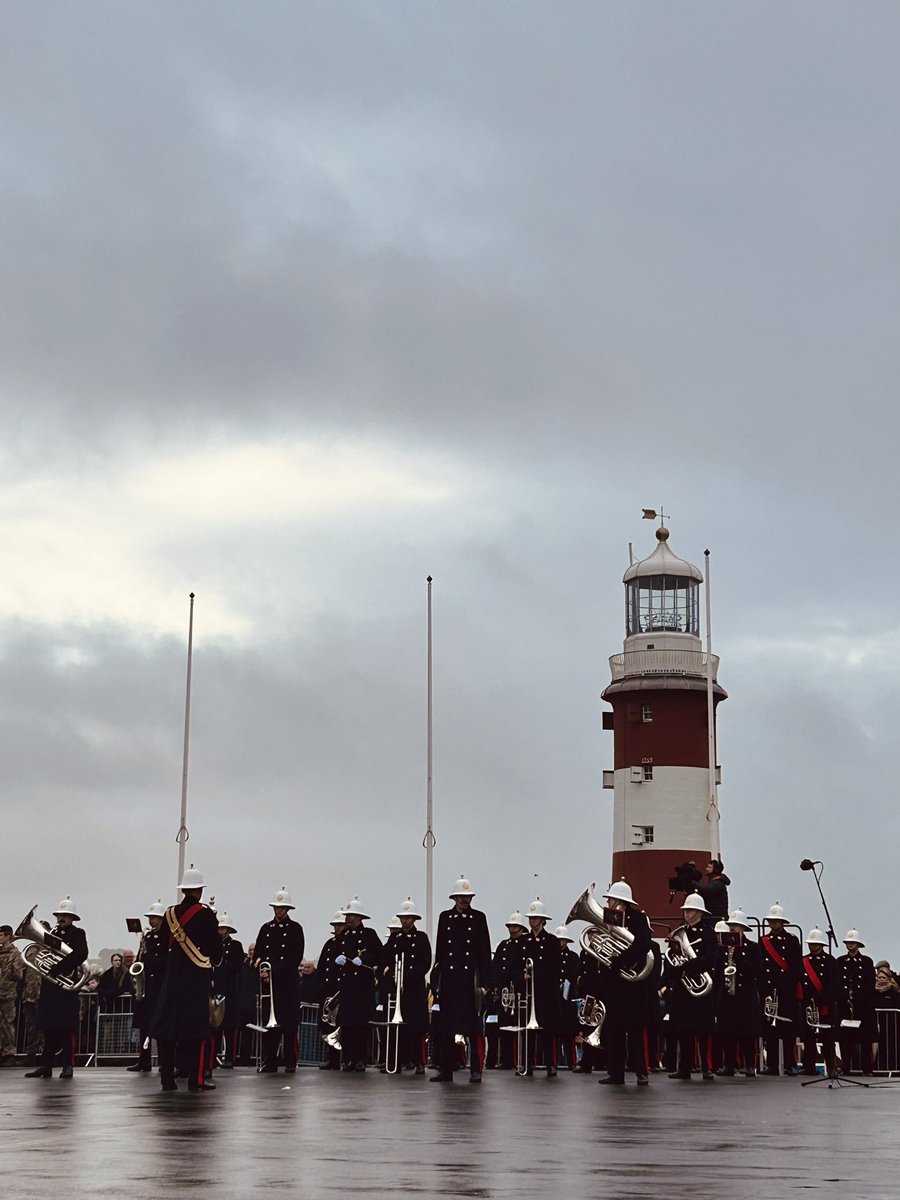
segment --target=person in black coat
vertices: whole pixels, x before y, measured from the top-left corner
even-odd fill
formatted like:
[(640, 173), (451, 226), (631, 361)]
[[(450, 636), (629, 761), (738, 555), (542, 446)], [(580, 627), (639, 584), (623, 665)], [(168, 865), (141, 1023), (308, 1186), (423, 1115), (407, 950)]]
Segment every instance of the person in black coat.
[(762, 972), (762, 954), (759, 946), (745, 935), (753, 927), (739, 908), (729, 915), (727, 922), (729, 932), (722, 935), (724, 958), (722, 984), (718, 998), (717, 1031), (720, 1037), (723, 1054), (723, 1065), (717, 1074), (732, 1077), (736, 1073), (739, 1048), (744, 1076), (751, 1078), (756, 1075), (756, 1054), (758, 1038), (761, 1031), (759, 991), (758, 985)]
[(573, 941), (565, 926), (559, 926), (554, 932), (561, 945), (560, 978), (559, 982), (562, 1012), (560, 1039), (567, 1069), (573, 1071), (577, 1065), (576, 1038), (579, 1031), (577, 994), (577, 981), (580, 971), (580, 962), (578, 954), (571, 949)]
[(525, 914), (529, 922), (530, 932), (516, 947), (522, 959), (526, 991), (533, 998), (525, 1019), (530, 1019), (533, 1012), (539, 1027), (537, 1031), (526, 1031), (524, 1040), (526, 1060), (519, 1064), (518, 1075), (533, 1076), (538, 1039), (540, 1039), (547, 1077), (552, 1078), (557, 1075), (558, 1055), (558, 1039), (562, 1026), (562, 1003), (560, 989), (562, 950), (559, 940), (545, 928), (550, 919), (539, 896), (530, 905)]
[(382, 942), (374, 929), (364, 926), (363, 921), (369, 918), (359, 900), (356, 896), (344, 912), (346, 927), (336, 940), (334, 963), (339, 972), (338, 1006), (341, 1047), (341, 1066), (344, 1071), (365, 1072), (368, 1055), (370, 1024), (374, 1019), (376, 1004), (376, 980), (382, 952)]
[(202, 874), (192, 867), (185, 872), (181, 885), (183, 898), (179, 904), (166, 909), (163, 930), (168, 939), (165, 968), (159, 996), (149, 1031), (157, 1042), (162, 1091), (176, 1091), (176, 1052), (188, 1076), (188, 1091), (214, 1090), (215, 1085), (206, 1081), (206, 1049), (211, 1033), (209, 1012), (212, 989), (212, 972), (221, 955), (221, 942), (216, 914), (200, 900), (205, 884)]
[(513, 912), (506, 924), (508, 936), (499, 942), (494, 952), (492, 965), (494, 982), (486, 1006), (489, 1015), (486, 1022), (486, 1069), (514, 1070), (518, 1066), (517, 1051), (517, 1033), (512, 1031), (519, 1022), (519, 1001), (523, 989), (522, 960), (517, 948), (517, 942), (526, 937), (528, 930), (521, 912)]
[(59, 1078), (72, 1079), (80, 1000), (78, 991), (69, 991), (50, 981), (57, 979), (74, 979), (80, 974), (79, 969), (87, 961), (88, 949), (86, 934), (73, 923), (80, 920), (75, 902), (67, 896), (53, 913), (57, 920), (57, 925), (46, 937), (47, 945), (68, 946), (69, 952), (49, 969), (49, 978), (42, 978), (37, 1010), (37, 1027), (44, 1030), (45, 1039), (40, 1063), (37, 1069), (26, 1074), (30, 1078), (51, 1078), (54, 1058), (59, 1053), (62, 1067)]
[(796, 1075), (796, 1039), (799, 1032), (797, 989), (802, 973), (802, 955), (799, 939), (788, 931), (784, 910), (777, 902), (764, 919), (770, 930), (762, 939), (763, 963), (763, 976), (760, 987), (763, 1011), (763, 1040), (766, 1062), (764, 1075), (779, 1076), (779, 1041), (781, 1044), (785, 1075)]
[(863, 1075), (871, 1075), (877, 1049), (877, 1019), (875, 1013), (875, 969), (873, 959), (860, 953), (865, 944), (856, 929), (850, 929), (844, 939), (847, 953), (837, 958), (837, 982), (836, 993), (839, 1037), (843, 1067), (846, 1072), (850, 1066), (850, 1057), (853, 1045), (860, 1044), (861, 1066)]
[[(264, 1062), (260, 1069), (261, 1073), (277, 1073), (278, 1051), (281, 1043), (285, 1073), (295, 1074), (299, 1049), (298, 1038), (300, 1010), (299, 983), (299, 968), (303, 958), (305, 943), (303, 927), (288, 915), (295, 908), (290, 894), (282, 887), (269, 903), (273, 910), (273, 919), (262, 926), (256, 938), (255, 962), (263, 985), (270, 988), (276, 1023), (275, 1027), (262, 1034)], [(269, 1006), (265, 1005), (259, 1024), (267, 1025), (270, 1015)]]
[(606, 902), (603, 918), (607, 925), (619, 925), (631, 934), (631, 944), (613, 956), (608, 964), (597, 962), (597, 995), (605, 1005), (606, 1013), (602, 1033), (602, 1043), (605, 1049), (607, 1073), (598, 1082), (602, 1084), (625, 1084), (626, 1061), (635, 1073), (638, 1085), (646, 1086), (649, 1081), (644, 1035), (649, 1021), (648, 1004), (649, 994), (643, 980), (623, 977), (622, 971), (642, 973), (648, 961), (652, 938), (648, 919), (634, 899), (630, 886), (622, 880), (613, 884), (603, 898)]
[(168, 948), (168, 936), (162, 929), (165, 908), (161, 900), (149, 906), (145, 914), (149, 927), (142, 935), (137, 961), (143, 968), (140, 986), (143, 992), (142, 998), (134, 1001), (132, 1020), (132, 1027), (138, 1031), (139, 1041), (139, 1060), (126, 1069), (131, 1072), (149, 1073), (152, 1069), (150, 1026), (161, 988)]
[[(430, 942), (426, 933), (416, 928), (416, 922), (422, 918), (415, 911), (415, 904), (407, 897), (396, 916), (402, 927), (393, 933), (382, 953), (381, 977), (387, 985), (386, 992), (396, 1000), (397, 968), (402, 963), (402, 993), (400, 1001), (401, 1024), (394, 1027), (388, 1025), (387, 1047), (389, 1059), (395, 1051), (400, 1069), (413, 1069), (416, 1074), (425, 1074), (425, 1040), (428, 1028), (428, 1011), (426, 978), (431, 967), (432, 957)], [(399, 1043), (394, 1052), (392, 1028), (396, 1030)], [(385, 1005), (385, 1014), (387, 1018), (389, 1005)], [(389, 1061), (385, 1065), (390, 1068), (393, 1064)]]
[(240, 1016), (239, 981), (245, 956), (242, 944), (231, 935), (237, 932), (226, 913), (219, 913), (218, 918), (218, 930), (221, 941), (221, 958), (213, 973), (213, 990), (216, 995), (224, 998), (224, 1018), (219, 1031), (220, 1036), (218, 1040), (223, 1069), (233, 1069), (238, 1047), (238, 1033)]
[[(699, 1045), (703, 1079), (712, 1082), (716, 1076), (712, 1068), (711, 1047), (715, 1016), (712, 988), (707, 989), (705, 976), (711, 977), (717, 966), (720, 949), (713, 928), (713, 922), (707, 911), (702, 897), (695, 893), (686, 897), (682, 910), (684, 924), (670, 936), (663, 977), (665, 987), (670, 1033), (677, 1041), (678, 1061), (676, 1069), (669, 1078), (690, 1080), (695, 1054), (695, 1046)], [(682, 940), (690, 946), (692, 956), (684, 954)]]
[(802, 960), (801, 988), (803, 993), (801, 1018), (802, 1040), (802, 1074), (817, 1076), (818, 1043), (821, 1043), (824, 1064), (828, 1075), (833, 1075), (835, 1070), (835, 1051), (836, 995), (838, 970), (835, 959), (827, 951), (828, 939), (821, 929), (815, 927), (806, 937), (808, 953)]
[(110, 967), (100, 975), (97, 991), (101, 1013), (110, 1013), (121, 1011), (118, 1005), (118, 1001), (132, 996), (132, 982), (130, 974), (125, 965), (123, 955), (117, 952), (111, 955)]
[(703, 899), (709, 915), (718, 920), (727, 920), (729, 911), (728, 886), (731, 882), (729, 878), (724, 872), (723, 862), (717, 859), (711, 859), (704, 871), (705, 881), (696, 885), (696, 891)]
[[(331, 920), (332, 934), (320, 951), (317, 964), (319, 1019), (319, 1029), (323, 1038), (334, 1033), (336, 1027), (325, 1018), (330, 1016), (340, 989), (341, 970), (335, 964), (334, 960), (339, 952), (337, 948), (338, 941), (346, 926), (345, 916), (343, 910), (337, 910)], [(319, 1070), (340, 1070), (340, 1051), (328, 1043), (326, 1061), (320, 1065)]]
[(484, 1058), (484, 1044), (482, 1011), (485, 993), (492, 987), (492, 960), (490, 936), (485, 914), (470, 907), (474, 892), (469, 881), (461, 876), (451, 890), (450, 899), (454, 901), (453, 907), (440, 913), (431, 981), (434, 1004), (439, 1010), (439, 1032), (437, 1036), (437, 1074), (431, 1077), (431, 1082), (452, 1082), (456, 1061), (456, 1035), (468, 1037), (470, 1050), (470, 1083), (481, 1083)]

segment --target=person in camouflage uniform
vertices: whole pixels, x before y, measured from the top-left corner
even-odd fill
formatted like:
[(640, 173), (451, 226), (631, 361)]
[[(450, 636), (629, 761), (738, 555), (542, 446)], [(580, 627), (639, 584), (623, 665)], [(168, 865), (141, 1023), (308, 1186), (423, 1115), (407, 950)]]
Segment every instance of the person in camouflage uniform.
[(24, 1048), (27, 1058), (27, 1065), (34, 1067), (43, 1052), (44, 1036), (43, 1031), (37, 1027), (37, 1006), (41, 991), (42, 977), (38, 971), (25, 968), (22, 991), (22, 1018), (24, 1025)]
[(13, 928), (4, 924), (0, 929), (0, 1067), (13, 1066), (15, 1062), (16, 1042), (16, 1013), (19, 985), (25, 971), (24, 963), (20, 953), (13, 943)]

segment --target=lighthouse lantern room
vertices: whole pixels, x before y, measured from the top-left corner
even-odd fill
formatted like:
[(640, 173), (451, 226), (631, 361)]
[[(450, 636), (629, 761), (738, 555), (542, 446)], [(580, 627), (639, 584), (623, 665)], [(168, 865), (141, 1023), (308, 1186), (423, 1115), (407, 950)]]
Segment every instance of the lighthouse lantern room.
[(626, 602), (626, 635), (622, 653), (609, 658), (612, 680), (601, 696), (613, 709), (603, 714), (603, 726), (614, 734), (614, 771), (604, 773), (604, 786), (614, 789), (612, 880), (627, 879), (640, 906), (652, 916), (671, 910), (669, 880), (678, 864), (693, 860), (701, 872), (711, 857), (719, 857), (718, 769), (715, 765), (715, 714), (717, 703), (728, 695), (717, 682), (718, 658), (704, 651), (700, 635), (700, 593), (704, 578), (699, 568), (675, 555), (668, 545), (669, 531), (663, 525), (656, 530), (657, 546), (649, 557), (633, 562), (624, 575)]

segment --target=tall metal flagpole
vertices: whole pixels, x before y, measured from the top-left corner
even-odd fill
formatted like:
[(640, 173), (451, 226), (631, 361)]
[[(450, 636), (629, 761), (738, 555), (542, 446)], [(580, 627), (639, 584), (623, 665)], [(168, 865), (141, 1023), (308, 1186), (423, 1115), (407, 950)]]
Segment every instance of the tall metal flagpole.
[(422, 842), (426, 852), (426, 930), (429, 940), (433, 942), (433, 853), (436, 841), (433, 829), (433, 683), (432, 618), (432, 576), (427, 576), (427, 765), (426, 788), (426, 832)]
[(194, 593), (190, 593), (190, 606), (188, 640), (185, 713), (180, 825), (176, 838), (179, 847), (178, 864), (178, 877), (176, 887), (176, 896), (184, 874), (185, 846), (190, 836), (187, 826), (187, 802), (189, 747), (192, 668), (192, 648)]
[(716, 746), (714, 716), (713, 677), (713, 659), (711, 645), (711, 593), (710, 570), (710, 552), (707, 548), (704, 553), (706, 562), (705, 580), (706, 634), (707, 670), (706, 675), (708, 737), (708, 774), (709, 800), (707, 818), (710, 823), (710, 847), (712, 857), (718, 860), (720, 856), (720, 811), (718, 805), (716, 775)]

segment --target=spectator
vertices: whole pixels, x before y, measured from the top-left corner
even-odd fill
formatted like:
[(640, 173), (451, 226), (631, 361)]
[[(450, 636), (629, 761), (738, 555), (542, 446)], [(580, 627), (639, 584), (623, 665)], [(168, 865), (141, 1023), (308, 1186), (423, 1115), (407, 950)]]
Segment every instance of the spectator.
[(4, 924), (0, 928), (0, 1067), (15, 1066), (15, 1024), (18, 990), (25, 971), (25, 965), (20, 953), (13, 943), (13, 928)]

